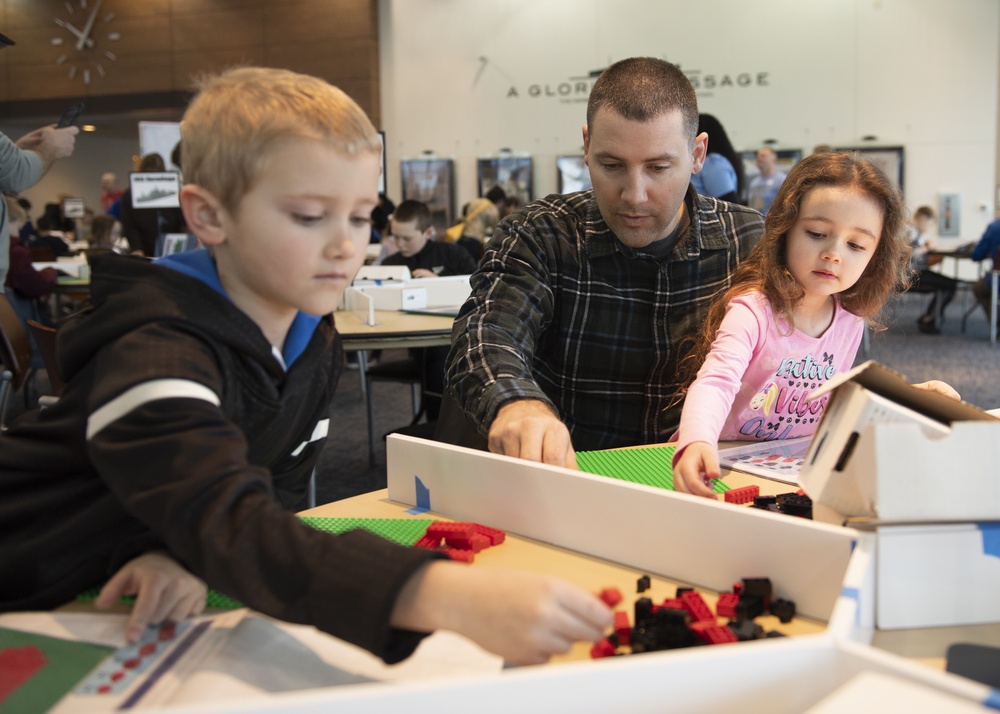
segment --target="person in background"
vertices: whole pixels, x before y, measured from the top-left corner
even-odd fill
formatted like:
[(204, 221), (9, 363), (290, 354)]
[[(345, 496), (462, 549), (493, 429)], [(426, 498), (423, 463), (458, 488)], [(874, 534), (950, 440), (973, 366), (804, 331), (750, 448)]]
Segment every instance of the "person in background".
[(180, 198), (190, 228), (204, 247), (151, 261), (108, 253), (92, 256), (93, 308), (75, 314), (59, 327), (59, 350), (67, 384), (57, 404), (19, 417), (0, 441), (0, 611), (50, 609), (102, 585), (97, 605), (106, 608), (126, 593), (137, 595), (126, 631), (130, 642), (139, 638), (146, 623), (182, 619), (202, 611), (207, 585), (268, 616), (318, 627), (393, 663), (408, 657), (429, 632), (450, 628), (514, 663), (537, 663), (581, 640), (596, 641), (613, 622), (612, 612), (597, 596), (560, 579), (521, 571), (469, 567), (430, 550), (402, 547), (362, 529), (335, 536), (312, 528), (290, 511), (303, 499), (326, 436), (333, 393), (341, 371), (342, 346), (331, 315), (364, 260), (380, 172), (381, 138), (354, 100), (322, 80), (282, 70), (244, 67), (205, 79), (183, 116), (185, 181)]
[(954, 298), (958, 284), (957, 280), (929, 269), (928, 253), (933, 247), (925, 235), (932, 224), (935, 216), (933, 209), (925, 205), (916, 209), (911, 220), (906, 227), (906, 236), (911, 249), (911, 268), (913, 275), (909, 290), (916, 293), (929, 292), (933, 294), (924, 314), (917, 321), (920, 331), (927, 334), (940, 334), (937, 317)]
[[(160, 236), (169, 233), (179, 233), (186, 232), (183, 213), (180, 208), (137, 208), (133, 206), (131, 186), (123, 191), (120, 200), (120, 218), (124, 235), (130, 245), (130, 252), (139, 252), (148, 257), (153, 257), (156, 252), (157, 241)], [(157, 153), (151, 153), (143, 156), (140, 160), (138, 172), (161, 172), (166, 170), (162, 156)]]
[[(675, 490), (715, 499), (709, 480), (720, 478), (718, 442), (732, 440), (762, 441), (807, 436), (815, 432), (828, 397), (806, 402), (807, 394), (852, 367), (867, 323), (873, 323), (889, 297), (907, 283), (909, 252), (904, 228), (905, 210), (901, 193), (879, 168), (860, 156), (844, 153), (820, 153), (799, 161), (784, 181), (767, 217), (765, 235), (735, 274), (732, 286), (713, 304), (695, 346), (681, 364), (683, 409), (673, 462)], [(917, 386), (958, 399), (958, 395), (949, 385), (934, 380)]]
[(99, 201), (99, 205), (102, 212), (107, 213), (120, 198), (122, 194), (122, 190), (118, 188), (116, 174), (109, 172), (105, 172), (101, 177), (101, 182), (102, 192)]
[[(991, 271), (1000, 270), (1000, 228), (1000, 218), (990, 223), (987, 227), (971, 253), (970, 258), (975, 261), (991, 260)], [(992, 287), (991, 282), (992, 276), (987, 274), (974, 283), (972, 290), (977, 301), (984, 309), (987, 319), (990, 319), (991, 311)], [(1000, 313), (998, 313), (997, 326), (1000, 330)]]
[[(384, 259), (382, 265), (406, 265), (414, 279), (472, 274), (476, 267), (475, 262), (464, 248), (458, 245), (434, 240), (435, 231), (427, 204), (412, 200), (405, 200), (396, 207), (391, 220), (392, 241), (398, 248), (398, 252)], [(440, 396), (443, 392), (445, 364), (450, 350), (447, 346), (411, 348), (410, 354), (423, 368), (424, 411), (429, 421), (438, 419), (440, 408)]]
[(591, 90), (583, 132), (584, 156), (594, 185), (591, 190), (539, 199), (515, 211), (498, 225), (471, 280), (472, 292), (455, 321), (445, 397), (434, 438), (555, 465), (575, 466), (575, 449), (589, 450), (665, 442), (676, 429), (680, 408), (667, 408), (677, 387), (675, 374), (683, 340), (700, 328), (712, 297), (725, 287), (764, 229), (760, 214), (746, 207), (698, 195), (691, 186), (691, 176), (702, 168), (708, 136), (698, 133), (697, 97), (691, 82), (678, 67), (657, 58), (623, 59), (602, 72)]
[(372, 222), (372, 228), (370, 240), (371, 243), (380, 243), (383, 237), (388, 231), (390, 219), (395, 209), (395, 205), (393, 201), (387, 197), (384, 193), (380, 193), (378, 203), (372, 212), (371, 218)]
[(88, 241), (91, 250), (99, 250), (121, 252), (121, 244), (123, 236), (121, 223), (112, 216), (104, 214), (96, 217), (92, 222), (91, 231)]
[(756, 163), (760, 173), (750, 181), (747, 191), (747, 205), (765, 215), (766, 215), (786, 175), (785, 173), (777, 169), (777, 153), (769, 147), (764, 147), (757, 151)]
[[(475, 263), (482, 257), (484, 243), (493, 235), (494, 229), (500, 218), (500, 213), (493, 202), (483, 197), (472, 200), (464, 206), (464, 212), (461, 236), (455, 241), (455, 245), (461, 247), (467, 251)], [(507, 198), (505, 203), (511, 199)]]
[[(20, 235), (19, 227), (28, 217), (14, 196), (5, 196), (11, 229), (8, 262), (9, 266), (4, 286), (4, 294), (27, 331), (27, 321), (32, 320), (44, 324), (52, 323), (40, 300), (51, 294), (58, 282), (58, 272), (52, 266), (37, 270), (34, 266), (31, 253)], [(42, 368), (43, 361), (32, 334), (28, 331), (29, 340), (32, 344), (31, 367)]]
[(715, 197), (726, 201), (740, 203), (745, 190), (743, 164), (739, 155), (733, 147), (724, 128), (717, 118), (709, 114), (700, 114), (698, 132), (706, 134), (708, 139), (708, 152), (701, 171), (692, 175), (692, 185), (699, 194)]
[(29, 248), (48, 248), (52, 253), (53, 258), (56, 258), (71, 255), (73, 252), (68, 242), (56, 234), (57, 229), (52, 226), (52, 218), (48, 215), (43, 215), (36, 223), (35, 229), (37, 234), (31, 240), (28, 245)]
[(471, 274), (476, 266), (469, 254), (457, 245), (435, 240), (435, 231), (427, 205), (419, 201), (405, 200), (396, 207), (391, 219), (391, 230), (398, 252), (382, 261), (382, 265), (404, 265), (409, 268), (413, 278), (420, 278)]
[[(57, 129), (53, 126), (46, 126), (31, 132), (15, 142), (0, 132), (0, 189), (4, 192), (21, 192), (36, 184), (57, 160), (71, 156), (75, 146), (75, 137), (79, 130), (76, 126)], [(5, 282), (9, 256), (9, 224), (7, 201), (0, 201), (0, 282)], [(7, 45), (9, 41), (0, 41), (0, 48)]]

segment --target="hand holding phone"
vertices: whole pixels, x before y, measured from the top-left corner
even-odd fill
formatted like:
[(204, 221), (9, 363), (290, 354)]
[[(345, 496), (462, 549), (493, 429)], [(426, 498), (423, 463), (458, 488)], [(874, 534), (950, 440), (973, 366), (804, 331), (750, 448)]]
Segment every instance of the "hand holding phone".
[(69, 107), (57, 123), (57, 128), (65, 128), (72, 125), (76, 120), (83, 109), (85, 105), (81, 102)]

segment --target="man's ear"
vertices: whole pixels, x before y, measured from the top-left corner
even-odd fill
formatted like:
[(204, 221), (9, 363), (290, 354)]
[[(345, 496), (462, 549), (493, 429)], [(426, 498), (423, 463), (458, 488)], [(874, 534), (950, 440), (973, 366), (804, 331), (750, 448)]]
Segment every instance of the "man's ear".
[(589, 130), (588, 125), (582, 125), (582, 133), (584, 152), (584, 160), (585, 164), (589, 167)]
[(200, 242), (206, 245), (219, 245), (225, 241), (226, 233), (223, 223), (224, 210), (216, 197), (209, 191), (198, 185), (189, 184), (182, 187), (180, 194), (180, 203), (189, 231), (197, 236)]
[(692, 174), (700, 173), (708, 152), (708, 137), (707, 133), (703, 132), (695, 137), (693, 148), (693, 159)]

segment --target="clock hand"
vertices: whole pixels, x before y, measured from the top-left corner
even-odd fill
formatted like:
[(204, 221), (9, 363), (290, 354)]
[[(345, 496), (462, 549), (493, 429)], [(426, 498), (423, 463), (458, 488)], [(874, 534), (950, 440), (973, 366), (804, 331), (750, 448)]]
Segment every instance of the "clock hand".
[(78, 51), (82, 50), (83, 48), (89, 40), (89, 36), (91, 32), (98, 13), (103, 0), (96, 0), (94, 7), (82, 32), (82, 36), (78, 40), (76, 47)]
[[(55, 19), (55, 24), (69, 31), (79, 39), (83, 37), (83, 33), (71, 24), (60, 19)], [(86, 44), (87, 47), (93, 47), (93, 40), (87, 37)]]

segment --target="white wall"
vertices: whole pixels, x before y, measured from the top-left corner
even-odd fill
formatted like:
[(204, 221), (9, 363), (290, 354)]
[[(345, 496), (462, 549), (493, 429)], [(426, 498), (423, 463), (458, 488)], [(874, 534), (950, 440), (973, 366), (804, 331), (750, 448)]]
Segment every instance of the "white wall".
[(960, 193), (962, 241), (976, 239), (993, 216), (996, 187), (998, 76), (1000, 72), (1000, 3), (993, 0), (618, 0), (380, 0), (380, 50), (383, 129), (387, 130), (389, 196), (400, 199), (399, 159), (417, 158), (424, 149), (456, 160), (457, 205), (477, 195), (475, 159), (506, 147), (535, 156), (535, 197), (556, 191), (555, 156), (582, 152), (581, 127), (585, 120), (588, 74), (626, 56), (655, 55), (676, 63), (698, 80), (700, 109), (719, 117), (738, 149), (757, 149), (765, 139), (776, 139), (778, 148), (802, 148), (807, 154), (816, 143), (858, 146), (866, 135), (878, 136), (877, 145), (905, 145), (905, 189), (910, 207), (926, 203), (936, 207), (940, 193)]

